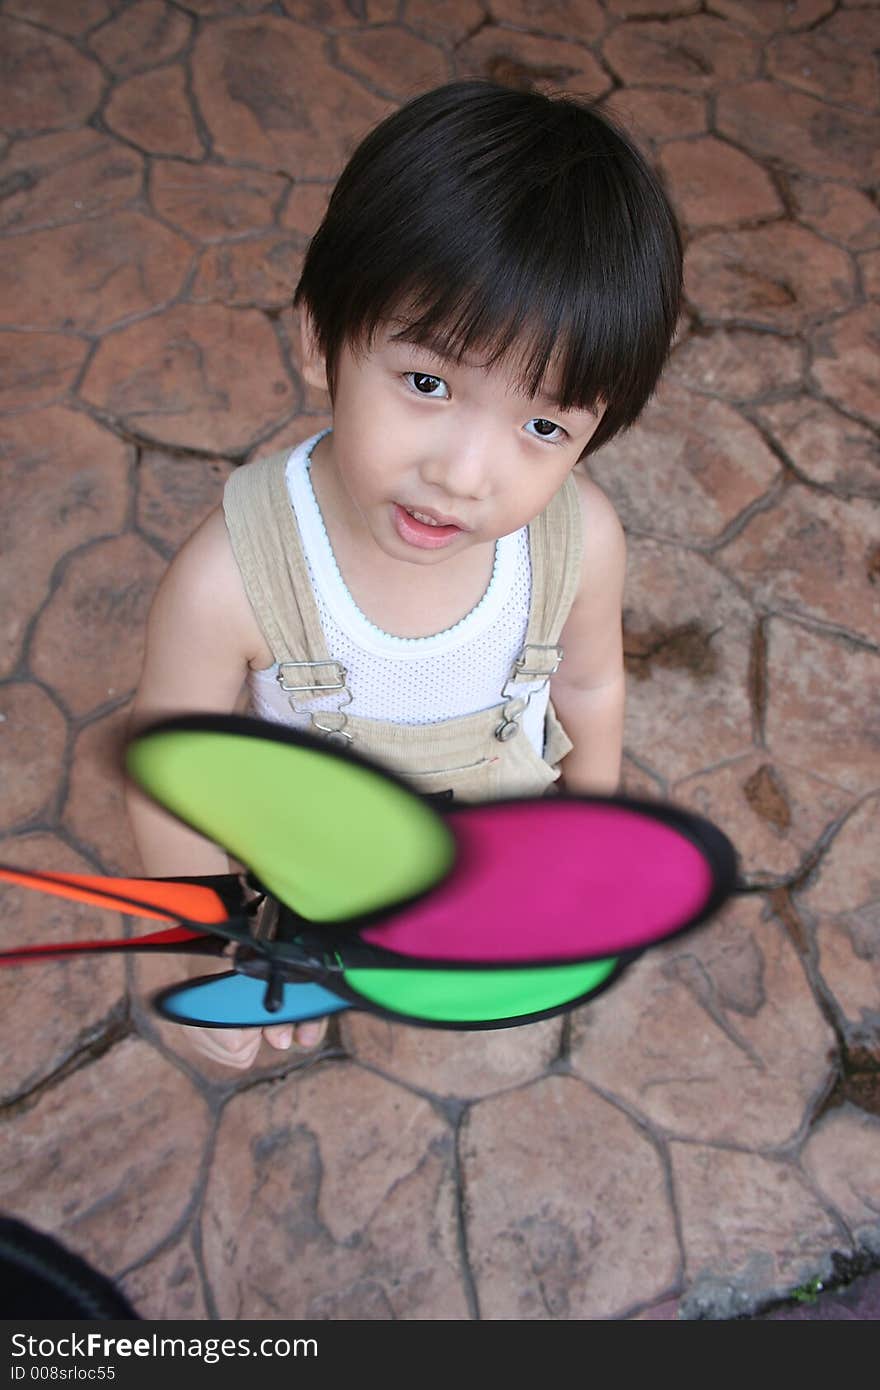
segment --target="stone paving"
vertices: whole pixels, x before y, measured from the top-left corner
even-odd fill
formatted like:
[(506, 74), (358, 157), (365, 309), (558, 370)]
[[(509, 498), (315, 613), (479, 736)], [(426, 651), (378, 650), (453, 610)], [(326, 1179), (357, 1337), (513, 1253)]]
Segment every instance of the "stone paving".
[[(191, 1061), (172, 1025), (158, 1025), (143, 996), (172, 975), (167, 961), (98, 959), (2, 974), (0, 1207), (59, 1237), (113, 1277), (145, 1318), (690, 1319), (762, 1315), (794, 1294), (880, 1265), (880, 920), (876, 824), (880, 781), (878, 706), (877, 345), (880, 328), (880, 217), (870, 191), (878, 175), (877, 4), (859, 0), (137, 0), (2, 0), (0, 15), (0, 408), (3, 412), (0, 857), (26, 866), (137, 872), (114, 759), (139, 667), (143, 621), (165, 562), (216, 501), (232, 467), (306, 437), (327, 422), (326, 402), (302, 385), (292, 351), (291, 290), (335, 176), (354, 141), (401, 100), (454, 76), (473, 75), (598, 97), (629, 123), (662, 170), (687, 235), (687, 309), (667, 377), (640, 425), (590, 465), (628, 526), (626, 787), (671, 798), (714, 817), (739, 847), (746, 890), (706, 929), (643, 958), (619, 987), (572, 1017), (473, 1035), (414, 1030), (354, 1015), (335, 1024), (319, 1056), (265, 1053), (246, 1076)], [(120, 920), (7, 890), (2, 939), (120, 931)], [(858, 1316), (844, 1300), (824, 1317)]]

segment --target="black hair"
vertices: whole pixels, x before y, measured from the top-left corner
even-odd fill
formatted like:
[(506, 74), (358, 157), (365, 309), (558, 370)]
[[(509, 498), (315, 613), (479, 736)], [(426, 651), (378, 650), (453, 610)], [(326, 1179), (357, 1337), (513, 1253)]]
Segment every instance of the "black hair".
[(537, 394), (552, 366), (554, 395), (562, 408), (592, 408), (604, 401), (605, 414), (586, 451), (590, 453), (636, 419), (656, 386), (676, 326), (681, 294), (682, 242), (674, 214), (655, 174), (626, 134), (589, 103), (474, 80), (451, 83), (416, 97), (375, 128), (359, 145), (338, 180), (322, 223), (310, 244), (293, 303), (308, 308), (332, 386), (340, 349), (368, 347), (382, 321), (404, 320), (399, 336), (422, 343), (455, 360), (478, 351), (487, 367), (508, 356), (516, 362), (520, 388), (530, 396)]

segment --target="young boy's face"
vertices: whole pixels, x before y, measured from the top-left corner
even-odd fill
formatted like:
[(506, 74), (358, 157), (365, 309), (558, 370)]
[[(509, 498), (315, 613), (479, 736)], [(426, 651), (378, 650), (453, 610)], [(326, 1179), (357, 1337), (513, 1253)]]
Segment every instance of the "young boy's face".
[[(367, 350), (343, 349), (337, 364), (332, 432), (316, 449), (315, 460), (331, 474), (333, 497), (343, 515), (337, 518), (390, 557), (422, 565), (440, 563), (464, 549), (493, 541), (522, 527), (540, 513), (565, 480), (600, 422), (601, 411), (562, 411), (549, 396), (525, 397), (517, 384), (516, 363), (503, 360), (488, 369), (469, 359), (464, 364), (444, 359), (424, 347), (392, 338), (400, 325), (387, 324)], [(320, 384), (323, 364), (306, 330), (304, 337), (304, 373), (313, 384)]]

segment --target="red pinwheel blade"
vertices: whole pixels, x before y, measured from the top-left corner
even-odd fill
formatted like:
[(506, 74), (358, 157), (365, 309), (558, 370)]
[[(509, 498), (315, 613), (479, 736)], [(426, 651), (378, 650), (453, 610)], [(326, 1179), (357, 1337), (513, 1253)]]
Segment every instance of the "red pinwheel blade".
[[(230, 917), (230, 906), (215, 888), (198, 881), (113, 878), (93, 875), (31, 871), (0, 864), (0, 881), (113, 911), (174, 923), (171, 927), (135, 938), (51, 943), (19, 947), (0, 952), (0, 965), (12, 965), (35, 959), (44, 959), (88, 952), (163, 949), (221, 950), (223, 942), (220, 937), (197, 929), (201, 924), (221, 927)], [(231, 874), (228, 878), (230, 887), (238, 881)]]

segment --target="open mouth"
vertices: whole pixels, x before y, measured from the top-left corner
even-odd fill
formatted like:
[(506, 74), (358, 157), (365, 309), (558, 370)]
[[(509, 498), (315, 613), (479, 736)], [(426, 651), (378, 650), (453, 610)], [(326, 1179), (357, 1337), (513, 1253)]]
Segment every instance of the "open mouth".
[(394, 520), (396, 529), (400, 537), (409, 544), (422, 549), (432, 549), (451, 543), (455, 538), (464, 533), (464, 528), (455, 523), (442, 520), (417, 508), (408, 508), (394, 502)]

